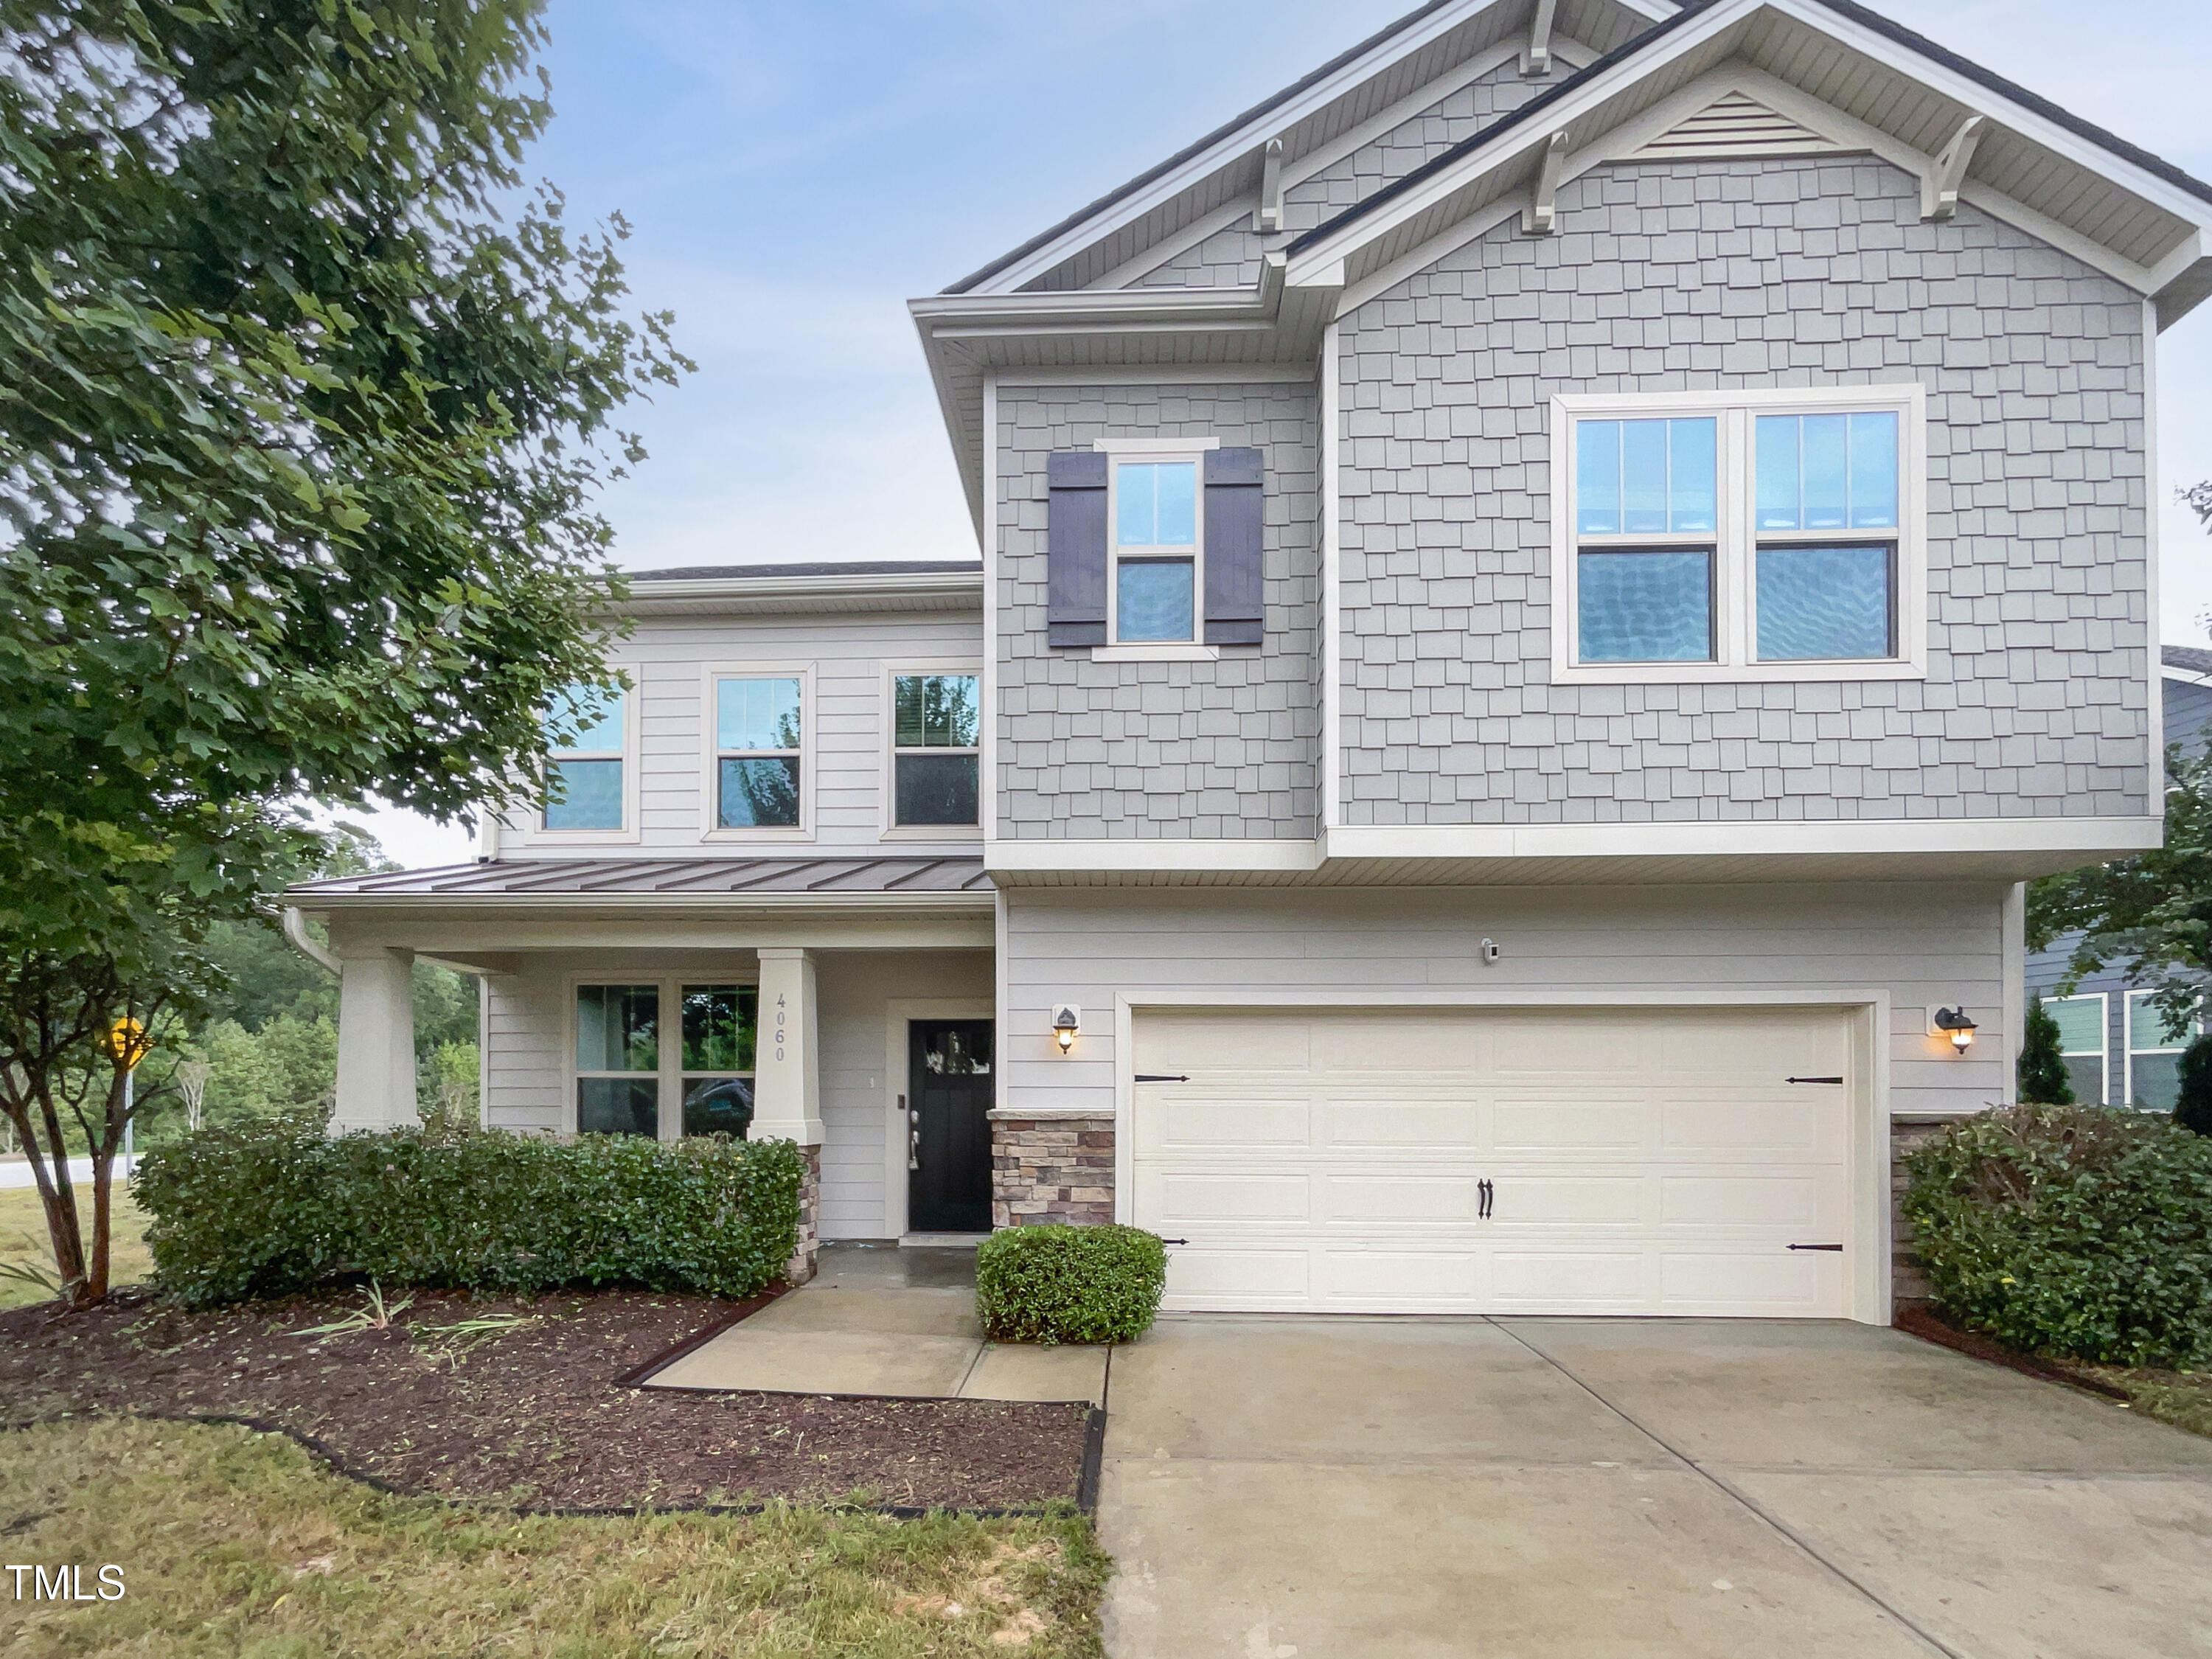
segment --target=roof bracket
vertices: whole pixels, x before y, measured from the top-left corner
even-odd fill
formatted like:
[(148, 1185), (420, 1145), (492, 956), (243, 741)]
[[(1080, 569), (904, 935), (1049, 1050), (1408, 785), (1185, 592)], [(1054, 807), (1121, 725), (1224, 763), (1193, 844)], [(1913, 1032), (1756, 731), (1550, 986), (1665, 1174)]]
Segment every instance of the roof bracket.
[(1255, 229), (1260, 233), (1278, 232), (1284, 228), (1284, 187), (1282, 177), (1283, 143), (1279, 137), (1267, 140), (1263, 154), (1261, 181), (1259, 201), (1255, 214)]
[(1528, 41), (1520, 55), (1519, 71), (1523, 77), (1540, 77), (1549, 74), (1552, 68), (1551, 40), (1558, 0), (1537, 0)]
[(1556, 231), (1556, 196), (1568, 149), (1569, 135), (1565, 130), (1554, 132), (1547, 143), (1539, 167), (1532, 205), (1522, 212), (1522, 233), (1531, 235), (1549, 235)]
[(1986, 118), (1978, 114), (1966, 117), (1944, 150), (1922, 174), (1922, 217), (1933, 220), (1948, 219), (1955, 214), (1960, 189), (1975, 152), (1986, 127)]

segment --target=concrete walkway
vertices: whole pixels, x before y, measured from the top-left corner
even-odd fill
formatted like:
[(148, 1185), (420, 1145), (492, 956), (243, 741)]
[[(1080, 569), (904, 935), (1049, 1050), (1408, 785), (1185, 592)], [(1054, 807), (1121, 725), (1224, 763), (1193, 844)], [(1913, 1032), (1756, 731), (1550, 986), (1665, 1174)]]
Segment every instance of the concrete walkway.
[(1170, 1316), (1113, 1359), (1100, 1526), (1117, 1564), (1106, 1620), (1113, 1659), (1674, 1659), (1779, 1655), (1787, 1659), (2090, 1659), (2212, 1653), (2212, 1443), (1885, 1329), (1826, 1322)]
[(1100, 1347), (1041, 1347), (985, 1342), (974, 1312), (974, 1249), (839, 1244), (823, 1247), (816, 1279), (731, 1328), (648, 1380), (648, 1387), (752, 1389), (787, 1393), (1014, 1401), (1101, 1401), (1104, 1397), (1109, 1351)]
[[(37, 1182), (33, 1167), (27, 1158), (0, 1158), (0, 1190), (35, 1188)], [(94, 1178), (90, 1159), (79, 1158), (69, 1160), (68, 1173), (71, 1183), (88, 1193)], [(137, 1163), (135, 1155), (129, 1158), (118, 1156), (113, 1164), (113, 1180), (119, 1188)]]

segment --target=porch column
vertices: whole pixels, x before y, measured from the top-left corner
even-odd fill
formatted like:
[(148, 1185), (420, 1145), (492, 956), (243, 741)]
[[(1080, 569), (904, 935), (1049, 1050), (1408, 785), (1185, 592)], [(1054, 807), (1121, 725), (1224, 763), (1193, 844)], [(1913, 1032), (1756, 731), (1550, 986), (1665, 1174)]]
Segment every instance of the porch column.
[(810, 951), (799, 947), (764, 947), (759, 950), (760, 975), (755, 1071), (755, 1114), (748, 1133), (751, 1139), (788, 1139), (800, 1146), (805, 1160), (798, 1237), (785, 1276), (793, 1284), (804, 1283), (814, 1273), (817, 1243), (821, 1145), (823, 1136), (819, 1103), (818, 1043), (816, 1014), (816, 965)]
[(410, 951), (373, 947), (354, 953), (339, 951), (340, 976), (336, 1102), (331, 1127), (333, 1133), (362, 1129), (386, 1130), (418, 1123)]

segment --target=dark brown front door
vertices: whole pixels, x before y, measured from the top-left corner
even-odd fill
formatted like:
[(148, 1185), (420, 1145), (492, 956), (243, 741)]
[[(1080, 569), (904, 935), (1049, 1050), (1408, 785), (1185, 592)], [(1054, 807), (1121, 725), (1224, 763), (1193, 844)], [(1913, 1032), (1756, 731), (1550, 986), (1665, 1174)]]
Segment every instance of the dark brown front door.
[(909, 1126), (912, 1131), (909, 1181), (908, 1228), (915, 1232), (983, 1232), (991, 1230), (991, 1155), (988, 1112), (993, 1103), (994, 1024), (990, 1020), (915, 1020), (909, 1022)]

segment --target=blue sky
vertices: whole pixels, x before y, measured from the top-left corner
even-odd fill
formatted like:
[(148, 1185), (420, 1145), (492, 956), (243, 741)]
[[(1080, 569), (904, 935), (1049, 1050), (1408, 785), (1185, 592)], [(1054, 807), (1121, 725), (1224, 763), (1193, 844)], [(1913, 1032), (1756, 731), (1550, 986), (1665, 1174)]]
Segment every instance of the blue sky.
[[(859, 0), (768, 4), (745, 0), (552, 0), (549, 57), (556, 119), (530, 165), (562, 187), (580, 217), (623, 212), (635, 231), (623, 252), (639, 303), (677, 313), (677, 337), (700, 371), (634, 416), (652, 457), (605, 499), (624, 567), (872, 557), (974, 557), (975, 547), (904, 299), (938, 289), (1143, 169), (1411, 8), (1413, 0)], [(2197, 173), (2212, 179), (2212, 106), (2203, 88), (2212, 52), (2212, 6), (2197, 0), (1874, 0), (1879, 10)], [(2166, 334), (2160, 348), (2160, 465), (2168, 484), (2212, 477), (2212, 305)], [(2212, 548), (2191, 515), (2165, 508), (2164, 633), (2169, 641), (2202, 643), (2212, 596)], [(415, 865), (467, 856), (465, 840), (394, 813), (371, 823), (394, 856)]]

